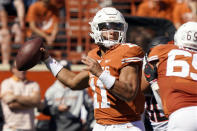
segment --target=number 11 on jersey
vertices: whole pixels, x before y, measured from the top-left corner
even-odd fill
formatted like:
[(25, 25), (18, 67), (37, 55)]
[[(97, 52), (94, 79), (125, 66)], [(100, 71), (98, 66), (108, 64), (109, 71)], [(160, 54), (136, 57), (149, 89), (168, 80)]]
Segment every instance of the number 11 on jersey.
[[(90, 81), (90, 85), (92, 89), (94, 92), (94, 97), (93, 95), (94, 99), (94, 106), (95, 110), (97, 108), (110, 108), (110, 103), (107, 99), (107, 90), (105, 89), (103, 84), (99, 79), (95, 81), (94, 77), (91, 77)], [(101, 97), (101, 101), (98, 100), (98, 97)]]

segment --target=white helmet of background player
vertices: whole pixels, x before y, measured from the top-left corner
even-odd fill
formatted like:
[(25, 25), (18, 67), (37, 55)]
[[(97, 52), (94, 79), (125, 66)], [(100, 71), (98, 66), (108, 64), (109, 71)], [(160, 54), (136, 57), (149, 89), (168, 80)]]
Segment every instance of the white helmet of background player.
[[(89, 22), (89, 23), (91, 26), (91, 31), (90, 36), (94, 39), (96, 44), (101, 44), (108, 48), (116, 44), (120, 43), (124, 43), (126, 38), (126, 33), (128, 25), (125, 20), (123, 15), (116, 9), (111, 7), (105, 7), (107, 8), (103, 8), (97, 12), (94, 18), (93, 18), (92, 22)], [(117, 39), (115, 40), (104, 39), (102, 35), (102, 32), (108, 32), (108, 36), (110, 31), (112, 30), (115, 32), (119, 33), (119, 35)], [(104, 29), (108, 29), (104, 31), (101, 30)]]
[(184, 47), (193, 49), (197, 49), (197, 22), (188, 22), (180, 26), (174, 36), (174, 40), (175, 44), (176, 45), (182, 48)]

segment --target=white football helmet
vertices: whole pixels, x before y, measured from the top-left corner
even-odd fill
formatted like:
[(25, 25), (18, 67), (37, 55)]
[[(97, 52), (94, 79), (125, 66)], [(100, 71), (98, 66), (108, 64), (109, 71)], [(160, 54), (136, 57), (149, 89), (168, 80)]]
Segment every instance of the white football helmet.
[[(128, 25), (125, 20), (123, 15), (116, 9), (111, 7), (105, 7), (98, 11), (92, 21), (93, 22), (89, 22), (90, 26), (91, 24), (91, 31), (90, 36), (94, 39), (96, 44), (101, 44), (108, 48), (116, 44), (120, 43), (124, 43), (126, 38), (126, 33), (128, 26)], [(102, 36), (102, 32), (107, 32), (109, 37), (109, 31), (111, 31), (112, 30), (118, 33), (119, 35), (117, 39), (118, 40), (111, 40), (107, 39)], [(104, 29), (106, 30), (103, 30)]]
[(175, 45), (176, 45), (182, 48), (184, 47), (186, 48), (195, 49), (196, 51), (197, 47), (197, 22), (188, 22), (182, 25), (178, 28), (176, 34), (175, 32), (174, 39)]

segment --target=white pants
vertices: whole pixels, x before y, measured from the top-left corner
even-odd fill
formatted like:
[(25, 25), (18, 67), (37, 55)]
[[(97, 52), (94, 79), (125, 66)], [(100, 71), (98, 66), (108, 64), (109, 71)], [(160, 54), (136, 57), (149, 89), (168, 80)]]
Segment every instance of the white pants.
[(168, 131), (197, 131), (197, 106), (192, 106), (188, 107), (182, 108), (172, 113), (169, 118), (168, 129)]
[(134, 122), (121, 124), (113, 125), (105, 125), (97, 124), (97, 122), (94, 126), (94, 127), (93, 131), (145, 131), (144, 125), (142, 121), (136, 121)]

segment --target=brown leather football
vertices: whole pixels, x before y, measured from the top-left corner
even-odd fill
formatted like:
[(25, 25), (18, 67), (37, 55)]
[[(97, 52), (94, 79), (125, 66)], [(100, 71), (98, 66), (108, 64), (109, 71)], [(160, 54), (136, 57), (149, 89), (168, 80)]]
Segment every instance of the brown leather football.
[(43, 44), (44, 40), (40, 37), (36, 37), (32, 39), (27, 41), (22, 45), (17, 54), (16, 59), (16, 66), (18, 70), (23, 71), (27, 70), (31, 68), (37, 64), (39, 62), (40, 62), (42, 56), (42, 52), (40, 50), (41, 47), (43, 47)]

